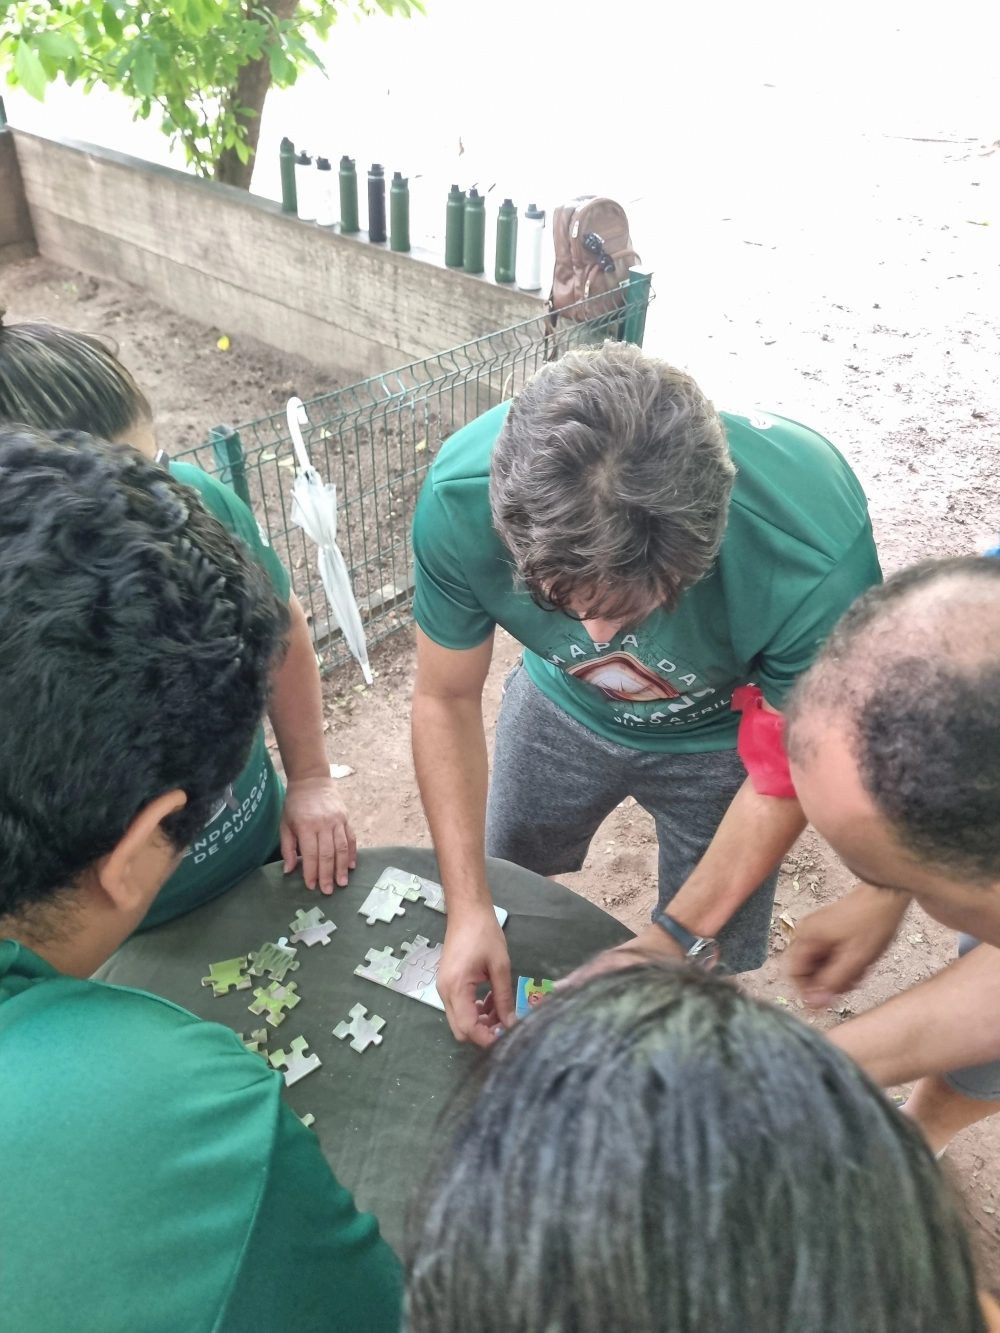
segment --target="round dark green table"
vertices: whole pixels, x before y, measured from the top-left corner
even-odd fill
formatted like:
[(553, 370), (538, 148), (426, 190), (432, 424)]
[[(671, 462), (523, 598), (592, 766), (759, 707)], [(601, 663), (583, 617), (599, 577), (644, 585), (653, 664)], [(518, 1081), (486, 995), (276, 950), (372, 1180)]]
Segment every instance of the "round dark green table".
[[(401, 943), (422, 934), (432, 945), (442, 941), (446, 918), (418, 901), (405, 903), (405, 915), (369, 926), (357, 909), (387, 865), (440, 881), (436, 857), (427, 849), (388, 847), (362, 850), (347, 887), (328, 897), (306, 890), (299, 871), (285, 877), (280, 864), (266, 866), (214, 901), (178, 919), (130, 938), (96, 976), (101, 980), (147, 990), (244, 1034), (266, 1026), (272, 1053), (301, 1034), (323, 1064), (285, 1092), (288, 1102), (300, 1116), (311, 1112), (322, 1149), (338, 1179), (354, 1193), (358, 1206), (376, 1213), (389, 1244), (401, 1249), (410, 1206), (421, 1192), (457, 1116), (475, 1097), (482, 1054), (477, 1048), (454, 1041), (443, 1012), (354, 975), (369, 949), (390, 946), (399, 957)], [(509, 912), (505, 930), (514, 976), (560, 978), (597, 952), (632, 937), (620, 922), (567, 888), (507, 862), (490, 859), (487, 871), (495, 902)], [(263, 943), (291, 935), (296, 911), (317, 906), (338, 926), (327, 945), (298, 946), (299, 969), (285, 978), (296, 982), (301, 1001), (276, 1029), (248, 1010), (254, 987), (269, 985), (269, 977), (253, 978), (252, 988), (217, 997), (200, 983), (212, 963), (256, 951)], [(357, 1002), (386, 1020), (382, 1043), (359, 1054), (331, 1033)]]

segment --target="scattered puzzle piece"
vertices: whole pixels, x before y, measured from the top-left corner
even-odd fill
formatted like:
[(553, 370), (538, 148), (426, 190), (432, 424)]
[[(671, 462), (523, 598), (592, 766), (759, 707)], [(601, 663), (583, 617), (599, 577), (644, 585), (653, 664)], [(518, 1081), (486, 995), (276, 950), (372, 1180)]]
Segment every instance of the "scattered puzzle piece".
[(251, 963), (249, 970), (250, 975), (255, 976), (269, 975), (273, 981), (283, 982), (288, 972), (298, 970), (300, 964), (295, 959), (297, 951), (286, 944), (276, 943), (264, 943), (258, 951), (249, 955)]
[(251, 1032), (249, 1039), (244, 1037), (242, 1032), (237, 1035), (247, 1050), (260, 1055), (266, 1059), (267, 1055), (266, 1048), (268, 1037), (266, 1027)]
[(543, 1002), (545, 998), (555, 990), (555, 983), (547, 978), (537, 982), (530, 978), (522, 976), (518, 978), (516, 1001), (516, 1016), (523, 1019), (535, 1008)]
[(300, 1036), (291, 1042), (290, 1052), (279, 1050), (269, 1055), (268, 1059), (272, 1067), (277, 1068), (284, 1066), (284, 1078), (286, 1086), (290, 1086), (311, 1072), (320, 1067), (321, 1062), (315, 1054), (305, 1055), (308, 1045), (304, 1037)]
[(259, 1015), (266, 1014), (266, 1022), (276, 1028), (287, 1017), (283, 1010), (294, 1008), (302, 998), (296, 994), (296, 983), (291, 982), (284, 985), (273, 982), (265, 989), (258, 988), (254, 990), (255, 1001), (248, 1007), (250, 1012)]
[(307, 1113), (303, 1116), (298, 1117), (303, 1125), (309, 1128), (313, 1127), (315, 1123), (315, 1117), (311, 1113)]
[(201, 985), (212, 986), (215, 996), (227, 995), (230, 989), (243, 990), (249, 988), (252, 984), (250, 978), (243, 973), (247, 963), (247, 957), (243, 956), (220, 962), (210, 964), (210, 975), (202, 978)]
[(296, 913), (296, 917), (289, 927), (292, 932), (290, 939), (292, 943), (304, 943), (308, 948), (317, 943), (328, 944), (330, 935), (336, 930), (335, 924), (327, 920), (323, 920), (323, 908), (315, 907), (306, 913), (299, 909)]
[(379, 1045), (383, 1039), (380, 1033), (385, 1024), (385, 1019), (375, 1015), (368, 1019), (366, 1007), (359, 1003), (350, 1010), (351, 1022), (341, 1021), (333, 1031), (333, 1035), (341, 1041), (350, 1034), (352, 1038), (350, 1045), (352, 1049), (361, 1054), (370, 1044)]
[(355, 974), (397, 992), (437, 1008), (443, 1008), (436, 989), (436, 978), (442, 948), (440, 944), (431, 946), (426, 938), (418, 935), (412, 942), (406, 941), (401, 946), (402, 959), (396, 958), (390, 948), (367, 951), (366, 963), (355, 968)]

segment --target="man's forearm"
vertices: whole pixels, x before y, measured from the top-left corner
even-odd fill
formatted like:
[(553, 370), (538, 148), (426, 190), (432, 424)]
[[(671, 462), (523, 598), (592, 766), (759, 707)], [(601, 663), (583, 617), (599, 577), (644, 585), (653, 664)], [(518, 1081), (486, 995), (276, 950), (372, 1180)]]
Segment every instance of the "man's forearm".
[(736, 794), (704, 856), (671, 902), (669, 911), (680, 923), (696, 934), (712, 936), (718, 932), (782, 859), (804, 828), (806, 821), (797, 800), (758, 795), (749, 777)]
[(480, 701), (471, 699), (445, 699), (416, 691), (412, 707), (413, 754), (419, 788), (434, 843), (450, 913), (492, 903), (485, 872), (485, 817), (488, 782), (488, 760)]
[(323, 734), (322, 688), (317, 661), (308, 624), (298, 599), (293, 594), (289, 604), (291, 619), (286, 657), (274, 679), (268, 710), (288, 781), (323, 776), (329, 778), (330, 772)]
[(926, 1076), (1000, 1059), (1000, 950), (984, 943), (927, 981), (831, 1031), (828, 1036), (883, 1086), (892, 1086)]

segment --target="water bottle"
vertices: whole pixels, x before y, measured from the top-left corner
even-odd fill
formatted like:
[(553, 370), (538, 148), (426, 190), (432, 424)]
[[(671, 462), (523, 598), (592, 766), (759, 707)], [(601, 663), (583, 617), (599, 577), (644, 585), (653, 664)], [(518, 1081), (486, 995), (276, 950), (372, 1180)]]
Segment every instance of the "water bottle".
[(333, 226), (337, 220), (336, 215), (333, 187), (333, 174), (329, 160), (323, 157), (317, 157), (316, 164), (316, 186), (317, 190), (316, 211), (316, 220), (318, 224), (326, 227)]
[(298, 205), (298, 217), (303, 220), (316, 220), (316, 193), (314, 181), (315, 171), (311, 157), (304, 152), (296, 155), (295, 161), (296, 189)]
[(485, 226), (485, 199), (474, 186), (470, 191), (465, 205), (463, 247), (463, 269), (467, 274), (482, 274), (484, 270)]
[(393, 251), (406, 252), (410, 250), (409, 222), (409, 202), (408, 179), (402, 177), (401, 172), (395, 171), (390, 190), (390, 211), (391, 233), (390, 246)]
[(282, 195), (282, 213), (297, 214), (297, 198), (295, 174), (295, 154), (294, 145), (289, 138), (285, 137), (281, 140), (279, 154)]
[(368, 234), (370, 242), (381, 243), (386, 242), (386, 207), (384, 169), (381, 164), (373, 164), (368, 175), (368, 202), (369, 216)]
[(541, 289), (541, 260), (542, 240), (545, 223), (545, 212), (537, 208), (535, 204), (531, 204), (522, 215), (518, 238), (516, 268), (516, 284), (527, 292)]
[(495, 282), (500, 283), (513, 283), (515, 278), (515, 259), (518, 224), (517, 210), (511, 199), (506, 198), (500, 206), (497, 222), (495, 272)]
[(445, 265), (452, 268), (461, 268), (463, 264), (464, 234), (464, 216), (466, 200), (465, 192), (455, 184), (451, 188), (448, 196), (446, 218), (445, 251)]
[(359, 231), (358, 187), (355, 161), (345, 154), (340, 161), (339, 175), (341, 231), (345, 234), (353, 234)]

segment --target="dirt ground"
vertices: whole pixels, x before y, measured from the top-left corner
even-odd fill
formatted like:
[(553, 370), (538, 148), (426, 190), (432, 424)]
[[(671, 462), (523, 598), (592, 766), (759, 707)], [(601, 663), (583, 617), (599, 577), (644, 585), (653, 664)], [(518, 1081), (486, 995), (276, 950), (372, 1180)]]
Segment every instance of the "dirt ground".
[[(859, 473), (868, 493), (884, 568), (888, 571), (925, 556), (981, 550), (1000, 522), (1000, 441), (995, 352), (1000, 321), (982, 294), (983, 281), (957, 258), (948, 226), (920, 231), (922, 221), (905, 219), (905, 241), (920, 284), (947, 292), (951, 282), (965, 282), (963, 298), (925, 320), (918, 285), (908, 277), (910, 301), (890, 301), (881, 289), (864, 302), (832, 285), (796, 315), (800, 326), (790, 330), (766, 299), (727, 311), (724, 336), (732, 347), (777, 347), (788, 381), (806, 381), (810, 423), (835, 440)], [(200, 441), (216, 422), (242, 422), (281, 408), (291, 393), (306, 399), (338, 385), (334, 374), (282, 355), (248, 339), (236, 339), (225, 354), (215, 347), (222, 329), (196, 324), (156, 305), (134, 288), (65, 271), (34, 259), (0, 271), (0, 303), (7, 300), (6, 322), (41, 317), (112, 337), (154, 404), (159, 443), (172, 454)], [(343, 668), (324, 685), (330, 759), (354, 768), (343, 787), (362, 844), (429, 843), (410, 758), (408, 722), (414, 663), (412, 631), (403, 631), (373, 651), (374, 686), (362, 687), (358, 673)], [(581, 873), (565, 877), (570, 886), (636, 929), (644, 922), (655, 899), (656, 843), (652, 819), (629, 799), (604, 821)], [(966, 1205), (987, 1283), (1000, 1288), (1000, 1160), (1000, 1119), (995, 1118), (956, 1137), (945, 1161)], [(812, 1021), (827, 1028), (936, 972), (954, 956), (955, 936), (912, 908), (896, 942), (858, 990)], [(794, 921), (843, 893), (853, 882), (821, 839), (807, 830), (784, 863), (778, 891), (779, 908)], [(783, 942), (775, 926), (769, 963), (745, 983), (752, 994), (800, 1008), (782, 970)], [(500, 631), (486, 694), (487, 727), (492, 734), (504, 675), (519, 653), (517, 643)], [(887, 255), (899, 238), (885, 233)], [(781, 411), (781, 400), (756, 404)]]

